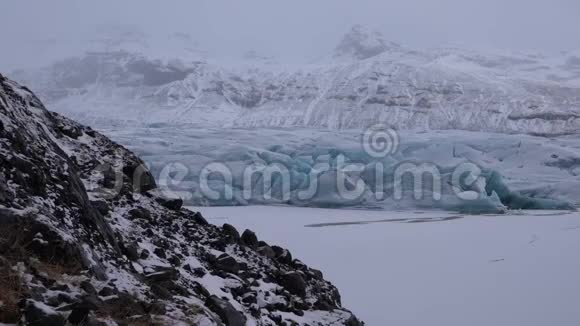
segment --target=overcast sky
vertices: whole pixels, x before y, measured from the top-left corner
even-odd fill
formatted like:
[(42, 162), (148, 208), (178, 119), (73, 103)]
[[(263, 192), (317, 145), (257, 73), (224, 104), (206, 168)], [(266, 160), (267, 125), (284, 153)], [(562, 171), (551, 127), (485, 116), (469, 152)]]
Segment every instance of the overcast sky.
[(313, 58), (331, 50), (341, 36), (354, 24), (363, 24), (380, 31), (390, 40), (412, 47), (432, 47), (448, 44), (460, 44), (471, 47), (486, 47), (553, 52), (580, 48), (580, 1), (576, 0), (320, 0), (108, 0), (89, 1), (68, 0), (0, 0), (0, 27), (2, 31), (0, 58), (0, 68), (15, 64), (17, 60), (33, 60), (42, 53), (31, 54), (30, 44), (40, 40), (66, 40), (82, 38), (97, 25), (110, 24), (137, 25), (149, 33), (187, 32), (197, 39), (202, 47), (214, 53), (240, 53), (250, 49), (287, 58)]

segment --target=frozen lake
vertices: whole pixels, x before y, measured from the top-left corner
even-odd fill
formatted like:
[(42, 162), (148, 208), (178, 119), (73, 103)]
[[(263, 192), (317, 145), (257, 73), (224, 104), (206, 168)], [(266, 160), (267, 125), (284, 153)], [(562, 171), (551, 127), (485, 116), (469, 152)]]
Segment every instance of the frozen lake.
[(256, 231), (260, 239), (272, 244), (279, 244), (291, 250), (292, 254), (311, 266), (322, 270), (326, 278), (335, 284), (341, 292), (344, 306), (349, 307), (370, 326), (395, 325), (399, 326), (442, 325), (454, 326), (478, 325), (577, 326), (580, 322), (580, 212), (531, 211), (513, 215), (464, 216), (446, 212), (396, 212), (263, 206), (245, 207), (196, 207), (210, 222), (220, 225), (227, 222), (236, 226), (241, 231), (246, 228)]

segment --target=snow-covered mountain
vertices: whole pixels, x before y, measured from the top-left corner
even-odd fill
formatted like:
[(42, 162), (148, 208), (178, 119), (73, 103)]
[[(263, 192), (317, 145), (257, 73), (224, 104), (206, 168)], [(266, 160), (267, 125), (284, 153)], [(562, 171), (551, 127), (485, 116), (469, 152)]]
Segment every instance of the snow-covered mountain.
[[(549, 135), (575, 133), (580, 126), (580, 53), (566, 53), (553, 57), (531, 54), (463, 50), (456, 47), (417, 51), (387, 41), (378, 33), (356, 25), (339, 43), (332, 55), (314, 64), (300, 65), (276, 64), (274, 60), (249, 61), (235, 64), (227, 64), (208, 59), (192, 50), (190, 39), (184, 35), (171, 38), (171, 47), (152, 45), (142, 46), (137, 33), (124, 34), (119, 42), (106, 40), (84, 52), (39, 69), (15, 72), (14, 77), (32, 86), (56, 111), (94, 125), (101, 123), (190, 123), (214, 126), (320, 127), (333, 129), (364, 128), (379, 122), (401, 129), (427, 130), (434, 129), (453, 129)], [(162, 53), (153, 50), (158, 48), (171, 49)]]

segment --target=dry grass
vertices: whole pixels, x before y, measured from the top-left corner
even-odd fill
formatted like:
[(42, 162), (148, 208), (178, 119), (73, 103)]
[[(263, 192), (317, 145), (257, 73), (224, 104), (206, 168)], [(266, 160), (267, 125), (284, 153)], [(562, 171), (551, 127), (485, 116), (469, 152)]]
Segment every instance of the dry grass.
[(16, 323), (20, 318), (20, 310), (18, 306), (18, 303), (23, 296), (24, 289), (20, 278), (17, 273), (13, 271), (7, 266), (0, 266), (0, 322), (7, 323)]
[(4, 256), (7, 260), (12, 261), (21, 261), (25, 257), (26, 249), (31, 243), (25, 243), (24, 236), (26, 230), (26, 226), (22, 224), (16, 225), (8, 225), (10, 226), (3, 225), (0, 229), (0, 254)]
[(119, 315), (113, 311), (115, 309), (107, 309), (106, 307), (102, 307), (102, 309), (95, 312), (95, 316), (103, 320), (112, 320), (121, 321), (126, 323), (130, 326), (147, 326), (158, 325), (155, 323), (153, 323), (149, 316), (145, 315), (136, 316), (130, 317), (132, 316), (127, 316)]
[(191, 304), (190, 307), (190, 311), (193, 315), (197, 315), (205, 313), (204, 312), (204, 308), (196, 304)]
[(58, 281), (62, 281), (63, 275), (79, 275), (83, 269), (80, 264), (73, 266), (65, 266), (61, 264), (51, 262), (47, 262), (36, 260), (33, 265), (39, 273), (45, 273), (48, 277), (50, 279)]
[(131, 320), (127, 323), (131, 326), (150, 326), (152, 325), (151, 321), (145, 318), (139, 318), (141, 319), (137, 319)]
[(12, 250), (20, 246), (19, 236), (16, 229), (11, 227), (5, 227), (4, 224), (0, 230), (0, 323), (16, 323), (20, 318), (20, 310), (17, 304), (23, 296), (24, 289), (18, 273), (12, 270), (12, 266), (17, 262), (14, 258), (21, 255), (20, 250)]
[(26, 235), (30, 235), (30, 224), (24, 222), (6, 227), (0, 228), (0, 255), (3, 255), (13, 265), (18, 262), (27, 262), (33, 267), (41, 273), (46, 273), (51, 279), (60, 280), (63, 274), (76, 275), (80, 273), (83, 269), (80, 262), (70, 266), (66, 266), (58, 262), (58, 257), (45, 257), (42, 259), (36, 259), (36, 255), (32, 252), (31, 247), (33, 241), (29, 240), (31, 237)]
[(31, 242), (25, 238), (28, 231), (27, 223), (19, 223), (14, 225), (2, 225), (0, 228), (0, 323), (8, 323), (13, 324), (19, 321), (21, 314), (18, 304), (21, 299), (25, 297), (27, 289), (23, 284), (19, 273), (11, 268), (19, 263), (23, 263), (29, 266), (35, 268), (41, 273), (45, 273), (51, 278), (55, 280), (61, 279), (63, 274), (67, 274), (71, 275), (78, 274), (82, 269), (78, 266), (64, 266), (50, 262), (35, 259), (33, 254), (29, 248)]

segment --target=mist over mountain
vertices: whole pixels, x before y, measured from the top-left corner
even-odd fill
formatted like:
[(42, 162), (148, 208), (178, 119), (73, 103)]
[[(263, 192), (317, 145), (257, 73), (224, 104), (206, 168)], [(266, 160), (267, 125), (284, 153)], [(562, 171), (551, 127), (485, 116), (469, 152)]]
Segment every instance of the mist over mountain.
[(58, 112), (69, 115), (88, 123), (117, 123), (140, 124), (178, 122), (216, 126), (317, 127), (336, 129), (362, 129), (372, 122), (379, 122), (400, 129), (424, 130), (451, 129), (549, 135), (572, 133), (578, 129), (580, 110), (578, 94), (580, 85), (580, 56), (572, 52), (549, 56), (532, 53), (492, 50), (483, 51), (449, 47), (426, 50), (415, 50), (386, 40), (384, 36), (360, 25), (355, 25), (323, 56), (309, 64), (285, 64), (278, 59), (252, 51), (235, 60), (221, 60), (210, 55), (186, 33), (172, 33), (163, 37), (151, 36), (136, 29), (112, 28), (104, 29), (74, 52), (61, 54), (62, 58), (41, 68), (15, 71), (14, 77), (36, 89), (39, 95)]
[(167, 35), (177, 32), (189, 34), (215, 57), (238, 57), (245, 52), (254, 50), (268, 56), (281, 57), (283, 62), (307, 62), (323, 55), (338, 42), (346, 31), (355, 24), (363, 24), (386, 35), (384, 39), (419, 49), (438, 47), (448, 44), (460, 44), (464, 47), (494, 48), (540, 52), (553, 54), (578, 49), (578, 45), (573, 41), (580, 26), (576, 17), (579, 9), (577, 1), (567, 0), (510, 1), (444, 0), (435, 2), (427, 0), (390, 1), (376, 0), (363, 0), (356, 3), (343, 0), (323, 0), (315, 2), (304, 0), (280, 3), (263, 0), (249, 0), (242, 3), (219, 2), (207, 0), (175, 0), (170, 5), (154, 1), (127, 0), (122, 2), (110, 0), (81, 4), (74, 0), (28, 1), (4, 1), (0, 9), (6, 14), (0, 22), (0, 28), (7, 30), (19, 29), (17, 33), (9, 33), (3, 37), (3, 50), (0, 54), (0, 69), (7, 71), (16, 68), (35, 66), (47, 56), (46, 50), (58, 42), (70, 48), (90, 38), (95, 27), (117, 25), (134, 26), (148, 34)]

